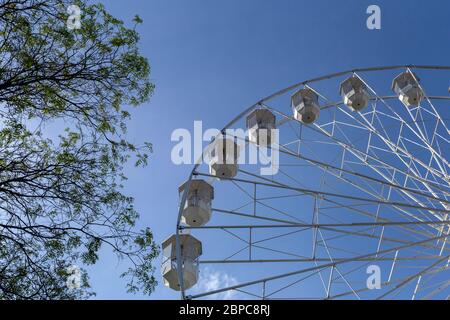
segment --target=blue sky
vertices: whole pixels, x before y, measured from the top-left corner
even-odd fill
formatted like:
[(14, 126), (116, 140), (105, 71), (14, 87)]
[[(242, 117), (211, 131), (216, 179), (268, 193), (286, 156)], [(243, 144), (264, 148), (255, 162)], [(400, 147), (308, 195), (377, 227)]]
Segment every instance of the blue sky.
[[(104, 0), (105, 7), (115, 16), (130, 23), (135, 14), (139, 14), (145, 22), (139, 26), (142, 54), (149, 58), (152, 69), (151, 78), (157, 87), (150, 102), (134, 110), (129, 125), (129, 139), (136, 142), (151, 141), (155, 149), (147, 169), (125, 168), (129, 178), (124, 191), (136, 198), (136, 208), (141, 212), (140, 226), (151, 226), (158, 243), (175, 231), (178, 195), (177, 188), (189, 174), (191, 166), (174, 166), (169, 157), (174, 144), (169, 138), (176, 127), (192, 130), (194, 120), (202, 120), (205, 128), (220, 128), (241, 111), (261, 98), (293, 83), (324, 74), (360, 67), (403, 64), (446, 65), (450, 52), (450, 22), (449, 18), (450, 3), (446, 1), (355, 1), (231, 0), (145, 0), (111, 1)], [(89, 268), (92, 285), (99, 299), (128, 299), (145, 297), (126, 293), (124, 281), (118, 277), (126, 265), (116, 260), (109, 252), (104, 251), (98, 264)], [(366, 8), (372, 4), (380, 5), (382, 13), (381, 30), (367, 30), (366, 25)], [(179, 298), (177, 294), (160, 285), (150, 299), (162, 299)]]

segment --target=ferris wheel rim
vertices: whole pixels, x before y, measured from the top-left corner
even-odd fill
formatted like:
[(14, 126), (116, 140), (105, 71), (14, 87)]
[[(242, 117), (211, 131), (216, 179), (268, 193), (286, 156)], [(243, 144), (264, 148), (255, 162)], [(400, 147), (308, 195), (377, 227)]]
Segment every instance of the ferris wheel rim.
[[(223, 127), (220, 131), (222, 133), (238, 121), (254, 110), (260, 107), (264, 107), (265, 103), (279, 96), (304, 86), (317, 82), (336, 78), (347, 75), (359, 73), (405, 69), (410, 70), (450, 70), (450, 66), (444, 65), (416, 65), (408, 64), (406, 65), (398, 65), (356, 68), (328, 74), (324, 76), (316, 77), (296, 83), (281, 89), (257, 101), (257, 102), (245, 109)], [(177, 270), (181, 297), (183, 300), (188, 299), (198, 298), (214, 294), (219, 292), (223, 292), (224, 289), (215, 290), (205, 293), (194, 295), (186, 295), (186, 291), (184, 287), (182, 272), (182, 259), (180, 237), (183, 228), (181, 223), (182, 215), (182, 211), (187, 199), (188, 190), (192, 181), (198, 174), (197, 170), (201, 163), (202, 156), (195, 163), (189, 175), (186, 185), (185, 190), (182, 195), (179, 204), (179, 210), (177, 218), (176, 230), (175, 234), (176, 242), (175, 246), (177, 263)], [(228, 287), (227, 290), (231, 290), (247, 286), (253, 283), (261, 283), (261, 279)], [(337, 107), (345, 104), (343, 100), (335, 102), (332, 102), (321, 108)], [(450, 96), (426, 96), (431, 100), (450, 100)], [(397, 96), (382, 96), (373, 98), (370, 100), (378, 100), (378, 98), (387, 99), (397, 99)], [(445, 236), (441, 236), (421, 242), (425, 243), (443, 238)], [(270, 278), (277, 279), (278, 275)], [(323, 268), (322, 264), (316, 268)], [(396, 248), (388, 250), (389, 252)], [(293, 274), (298, 272), (290, 272)], [(300, 272), (304, 272), (302, 269)]]

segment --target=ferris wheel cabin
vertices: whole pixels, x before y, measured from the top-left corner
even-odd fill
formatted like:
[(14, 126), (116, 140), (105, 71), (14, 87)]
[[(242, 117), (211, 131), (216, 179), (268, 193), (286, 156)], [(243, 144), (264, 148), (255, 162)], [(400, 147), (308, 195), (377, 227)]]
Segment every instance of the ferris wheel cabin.
[(318, 101), (318, 96), (316, 92), (309, 88), (303, 88), (298, 91), (291, 97), (291, 101), (295, 119), (303, 123), (308, 124), (314, 123), (318, 118), (320, 113), (320, 109)]
[(196, 227), (205, 225), (210, 220), (211, 214), (211, 204), (214, 197), (214, 190), (212, 186), (204, 180), (199, 179), (185, 182), (179, 188), (180, 199), (188, 186), (189, 186), (188, 192), (182, 214), (182, 222), (190, 226)]
[(271, 145), (272, 141), (271, 130), (276, 128), (276, 118), (274, 114), (270, 111), (266, 109), (257, 109), (248, 115), (246, 120), (249, 137), (249, 141), (260, 146), (266, 146)]
[(239, 150), (237, 145), (232, 139), (228, 138), (221, 138), (214, 141), (212, 145), (211, 153), (211, 158), (209, 166), (210, 174), (218, 177), (219, 178), (234, 178), (237, 174), (238, 168), (238, 164)]
[(392, 89), (394, 93), (398, 95), (399, 99), (405, 106), (410, 107), (415, 107), (420, 103), (424, 96), (423, 92), (419, 85), (417, 76), (409, 71), (407, 71), (402, 73), (395, 78), (392, 83)]
[(353, 76), (348, 78), (340, 84), (340, 93), (343, 99), (344, 103), (348, 106), (350, 110), (355, 111), (360, 111), (364, 109), (367, 105), (370, 97), (367, 91), (367, 87), (366, 86), (361, 79), (356, 76)]
[[(199, 275), (199, 266), (198, 259), (202, 253), (202, 243), (194, 237), (188, 234), (179, 235), (180, 240), (182, 263), (181, 262), (182, 268), (183, 285), (184, 289), (189, 289), (197, 283)], [(176, 254), (176, 235), (172, 235), (162, 243), (163, 256), (162, 271), (163, 281), (165, 286), (177, 291), (181, 291), (181, 286), (178, 279), (178, 266)]]

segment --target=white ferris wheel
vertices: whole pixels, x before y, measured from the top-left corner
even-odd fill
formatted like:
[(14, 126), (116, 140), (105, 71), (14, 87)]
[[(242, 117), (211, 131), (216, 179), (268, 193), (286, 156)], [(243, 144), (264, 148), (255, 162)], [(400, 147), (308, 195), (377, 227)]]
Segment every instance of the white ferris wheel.
[[(180, 208), (174, 235), (163, 243), (164, 259), (162, 269), (165, 285), (180, 292), (183, 299), (204, 299), (232, 292), (237, 299), (450, 299), (450, 219), (449, 132), (450, 104), (449, 88), (450, 66), (414, 66), (410, 65), (356, 69), (307, 80), (276, 92), (246, 109), (225, 125), (222, 136), (211, 143), (209, 163), (198, 162), (180, 189)], [(226, 273), (232, 281), (218, 281), (215, 286), (201, 286), (202, 272), (208, 268)], [(257, 149), (260, 162), (251, 164), (237, 158), (249, 156), (249, 146)], [(278, 156), (277, 168), (271, 167), (263, 175), (264, 157)], [(249, 129), (245, 137), (229, 134), (227, 129)]]

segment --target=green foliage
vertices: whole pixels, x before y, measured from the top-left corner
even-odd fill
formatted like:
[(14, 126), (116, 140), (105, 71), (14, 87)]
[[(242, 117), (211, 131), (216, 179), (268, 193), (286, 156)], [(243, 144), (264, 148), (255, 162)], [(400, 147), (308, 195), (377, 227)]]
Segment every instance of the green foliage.
[[(134, 227), (139, 216), (133, 206), (133, 199), (121, 192), (121, 180), (125, 179), (122, 168), (131, 156), (135, 157), (135, 165), (147, 166), (151, 143), (136, 146), (126, 139), (125, 135), (130, 106), (137, 106), (148, 100), (155, 88), (149, 80), (150, 68), (147, 59), (140, 55), (138, 47), (139, 35), (135, 28), (127, 28), (124, 23), (109, 14), (102, 5), (76, 1), (82, 12), (81, 29), (67, 29), (67, 8), (74, 1), (60, 0), (0, 0), (0, 247), (0, 299), (82, 299), (92, 296), (87, 274), (83, 270), (81, 288), (71, 290), (66, 286), (67, 268), (75, 264), (94, 264), (98, 261), (100, 248), (109, 247), (121, 258), (127, 258), (133, 266), (122, 275), (129, 279), (128, 290), (132, 292), (142, 291), (150, 295), (156, 284), (152, 263), (159, 253), (150, 229), (135, 231)], [(48, 124), (64, 125), (69, 127), (57, 137), (50, 136), (45, 130)], [(137, 15), (132, 21), (138, 25), (143, 21)]]

